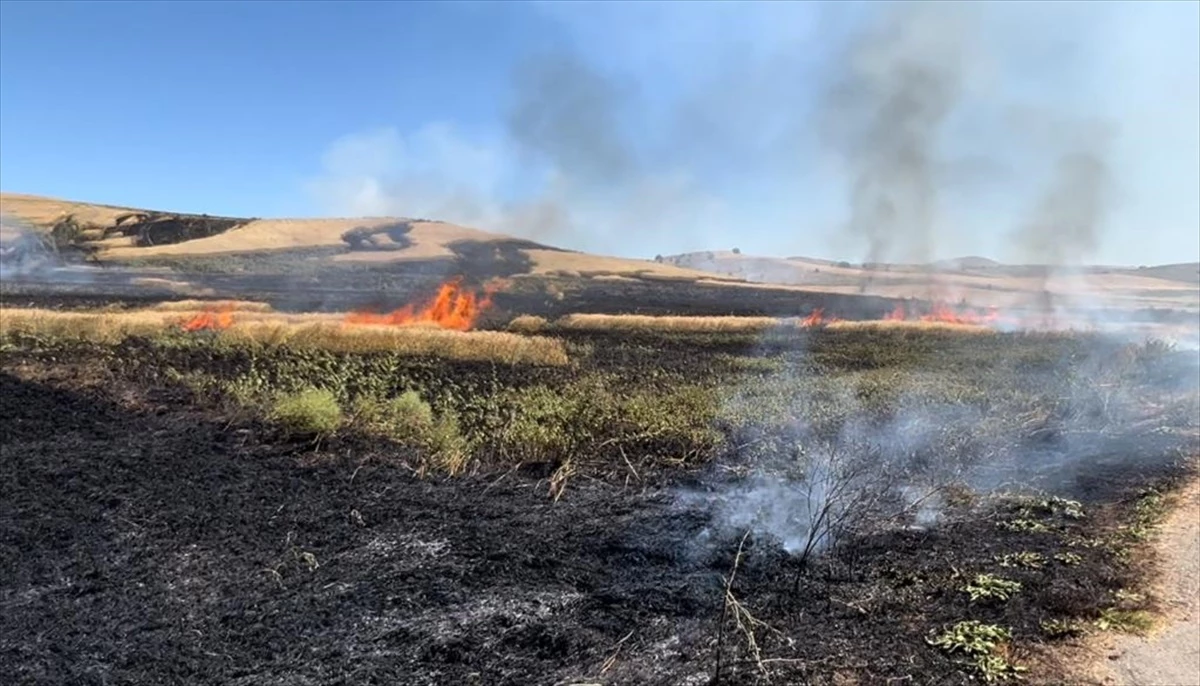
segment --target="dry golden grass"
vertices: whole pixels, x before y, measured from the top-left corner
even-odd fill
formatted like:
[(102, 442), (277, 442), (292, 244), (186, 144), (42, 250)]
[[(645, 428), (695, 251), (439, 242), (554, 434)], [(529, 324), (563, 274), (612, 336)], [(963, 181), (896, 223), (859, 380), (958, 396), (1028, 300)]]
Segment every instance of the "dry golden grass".
[(81, 223), (109, 225), (113, 223), (119, 215), (138, 210), (129, 208), (63, 200), (54, 198), (14, 193), (0, 193), (0, 211), (37, 226), (49, 227), (70, 213)]
[(116, 312), (64, 312), (35, 309), (0, 308), (0, 334), (9, 335), (18, 333), (33, 334), (65, 339), (114, 343), (130, 336), (147, 336), (162, 332), (178, 316), (148, 311)]
[(723, 332), (727, 333), (756, 332), (783, 325), (783, 320), (770, 317), (704, 316), (660, 316), (638, 315), (573, 314), (562, 317), (554, 323), (557, 328), (580, 330), (650, 331), (699, 332)]
[(546, 328), (549, 324), (546, 318), (532, 315), (520, 315), (509, 322), (507, 326), (508, 330), (512, 332), (525, 334), (536, 333)]
[(209, 301), (188, 299), (190, 300), (172, 301), (164, 302), (154, 306), (153, 310), (163, 312), (176, 312), (193, 313), (206, 310), (215, 310), (235, 312), (247, 312), (268, 313), (273, 312), (273, 308), (268, 303), (240, 300), (227, 300)]
[[(141, 257), (196, 257), (293, 249), (343, 246), (342, 234), (355, 227), (380, 227), (406, 220), (394, 217), (353, 218), (258, 219), (218, 235), (173, 244), (139, 247), (128, 237), (119, 236), (94, 242), (99, 259), (133, 259)], [(533, 263), (533, 275), (612, 276), (689, 281), (704, 277), (722, 280), (720, 276), (651, 261), (550, 250), (524, 250)], [(483, 241), (512, 240), (512, 236), (448, 223), (415, 221), (406, 237), (412, 244), (402, 249), (358, 251), (332, 256), (334, 262), (371, 264), (449, 258), (456, 256), (450, 245), (458, 241)], [(70, 213), (84, 225), (110, 226), (120, 214), (139, 210), (134, 208), (114, 207), (20, 194), (0, 193), (0, 206), (15, 217), (44, 229)]]
[(326, 323), (291, 324), (267, 320), (236, 323), (220, 334), (228, 339), (275, 345), (286, 345), (315, 348), (339, 352), (390, 352), (416, 356), (429, 356), (468, 361), (492, 361), (516, 364), (523, 363), (553, 366), (566, 365), (569, 361), (563, 342), (555, 339), (491, 331), (460, 332), (431, 326), (385, 326)]
[[(514, 364), (564, 365), (570, 362), (563, 343), (557, 339), (503, 332), (461, 332), (429, 326), (386, 326), (342, 324), (340, 314), (279, 314), (252, 311), (235, 314), (233, 325), (215, 334), (222, 340), (246, 344), (283, 345), (352, 353), (387, 352), (416, 356), (428, 356), (467, 361), (491, 361)], [(199, 312), (140, 310), (117, 312), (66, 312), (32, 309), (0, 308), (0, 335), (23, 333), (70, 340), (116, 343), (130, 336), (152, 336), (178, 330), (180, 324)]]
[[(359, 227), (382, 227), (404, 220), (390, 217), (366, 218), (260, 219), (214, 236), (174, 244), (146, 247), (114, 245), (106, 250), (102, 257), (121, 259), (143, 256), (196, 256), (321, 247), (339, 247), (345, 245), (342, 236), (348, 230)], [(335, 256), (335, 261), (372, 263), (454, 257), (448, 244), (464, 240), (489, 241), (509, 238), (503, 235), (447, 223), (429, 222), (413, 222), (411, 231), (407, 235), (413, 245), (399, 250), (361, 251)]]

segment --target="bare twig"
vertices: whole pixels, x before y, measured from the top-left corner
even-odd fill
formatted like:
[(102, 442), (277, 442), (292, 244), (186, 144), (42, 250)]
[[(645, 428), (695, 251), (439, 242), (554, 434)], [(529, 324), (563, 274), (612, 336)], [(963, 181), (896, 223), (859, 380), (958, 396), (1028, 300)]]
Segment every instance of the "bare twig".
[(756, 629), (764, 629), (781, 636), (779, 631), (753, 616), (738, 600), (732, 590), (733, 585), (744, 554), (744, 545), (750, 533), (749, 529), (740, 540), (729, 576), (725, 579), (724, 600), (717, 644), (717, 661), (713, 683), (719, 683), (721, 672), (721, 652), (724, 635), (724, 627), (727, 617), (732, 613), (737, 629), (744, 635), (748, 649), (760, 674), (765, 681), (769, 681), (769, 676), (756, 633)]
[[(619, 447), (621, 455), (633, 476), (635, 480), (640, 482), (641, 479), (637, 471), (629, 459), (623, 447)], [(628, 485), (628, 476), (626, 479), (626, 485)]]
[(600, 675), (602, 676), (606, 673), (616, 664), (622, 645), (634, 634), (634, 630), (632, 630), (617, 642), (613, 653), (604, 663), (600, 671)]

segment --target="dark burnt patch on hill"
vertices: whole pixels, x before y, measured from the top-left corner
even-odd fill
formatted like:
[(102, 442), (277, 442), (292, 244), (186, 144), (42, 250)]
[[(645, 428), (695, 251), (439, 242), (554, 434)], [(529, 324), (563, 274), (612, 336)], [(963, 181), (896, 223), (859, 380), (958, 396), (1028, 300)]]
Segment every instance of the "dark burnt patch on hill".
[(534, 264), (525, 250), (544, 250), (567, 251), (522, 239), (503, 239), (486, 241), (464, 240), (451, 242), (447, 246), (454, 252), (458, 270), (474, 279), (481, 281), (493, 278), (502, 278), (531, 273)]
[(351, 251), (399, 251), (410, 247), (414, 244), (408, 235), (412, 229), (412, 221), (399, 221), (386, 225), (369, 227), (361, 226), (353, 228), (343, 233), (341, 237)]
[(224, 217), (218, 216), (136, 211), (117, 216), (111, 225), (104, 225), (82, 222), (73, 215), (68, 215), (59, 220), (50, 228), (49, 239), (58, 251), (71, 250), (87, 253), (94, 252), (97, 248), (96, 242), (119, 236), (130, 238), (136, 247), (148, 247), (174, 244), (214, 236), (247, 224), (255, 219)]

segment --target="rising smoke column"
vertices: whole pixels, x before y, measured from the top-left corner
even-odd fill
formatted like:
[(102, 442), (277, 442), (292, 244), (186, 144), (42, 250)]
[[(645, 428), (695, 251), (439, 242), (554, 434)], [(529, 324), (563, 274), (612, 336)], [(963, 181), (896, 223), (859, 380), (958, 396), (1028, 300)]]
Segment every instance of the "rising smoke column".
[(1021, 262), (1038, 265), (1037, 276), (1041, 282), (1036, 306), (1046, 323), (1053, 323), (1056, 305), (1050, 282), (1051, 278), (1070, 267), (1079, 267), (1099, 249), (1107, 213), (1111, 208), (1115, 184), (1107, 159), (1112, 137), (1112, 128), (1102, 122), (1072, 122), (1071, 131), (1061, 127), (1051, 149), (1058, 149), (1045, 186), (1037, 197), (1027, 217), (1009, 234)]
[(837, 72), (819, 107), (819, 124), (828, 144), (849, 175), (850, 215), (843, 229), (850, 238), (865, 240), (867, 269), (886, 261), (926, 262), (932, 257), (936, 241), (939, 178), (945, 165), (941, 148), (943, 131), (961, 98), (966, 66), (966, 16), (946, 5), (903, 4), (886, 10), (877, 24), (853, 37), (837, 65)]

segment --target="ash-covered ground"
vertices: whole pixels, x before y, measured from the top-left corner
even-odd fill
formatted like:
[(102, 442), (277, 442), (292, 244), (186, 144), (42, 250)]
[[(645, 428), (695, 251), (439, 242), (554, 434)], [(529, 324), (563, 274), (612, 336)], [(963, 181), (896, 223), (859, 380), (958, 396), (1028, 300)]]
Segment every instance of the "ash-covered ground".
[[(408, 447), (348, 431), (316, 442), (289, 434), (264, 417), (231, 410), (179, 381), (200, 374), (216, 379), (310, 375), (356, 387), (380, 371), (380, 360), (221, 349), (196, 341), (133, 341), (113, 346), (9, 340), (0, 377), (0, 568), (0, 655), (14, 683), (489, 684), (914, 683), (971, 684), (981, 677), (972, 657), (942, 651), (928, 642), (959, 622), (973, 619), (1011, 631), (1004, 657), (1012, 664), (1040, 664), (1038, 656), (1064, 639), (1046, 633), (1048, 621), (1093, 623), (1115, 610), (1143, 611), (1153, 600), (1128, 601), (1145, 577), (1137, 540), (1127, 535), (1153, 486), (1165, 490), (1186, 472), (1196, 449), (1190, 388), (1176, 353), (1144, 349), (1121, 368), (1138, 392), (1061, 396), (1080, 381), (1110, 379), (1077, 358), (1118, 360), (1132, 349), (1060, 337), (829, 331), (795, 341), (739, 336), (578, 333), (569, 341), (578, 364), (569, 368), (528, 369), (428, 360), (393, 361), (388, 383), (460, 404), (464, 433), (507, 407), (477, 400), (523, 389), (517, 417), (555, 388), (559, 405), (578, 408), (563, 427), (585, 424), (588, 394), (569, 390), (577, 377), (595, 372), (629, 392), (670, 389), (697, 378), (737, 390), (718, 426), (724, 447), (700, 456), (681, 437), (630, 442), (619, 452), (600, 435), (546, 460), (505, 461), (482, 428), (477, 460), (465, 476), (415, 472)], [(779, 497), (797, 499), (804, 470), (780, 461), (773, 439), (808, 436), (879, 451), (878, 438), (908, 423), (901, 406), (946, 408), (948, 404), (978, 411), (949, 423), (963, 432), (925, 436), (904, 464), (925, 475), (929, 461), (1000, 468), (1009, 484), (1032, 465), (1055, 475), (1041, 499), (1013, 501), (982, 490), (986, 469), (939, 493), (934, 516), (919, 516), (920, 507), (854, 522), (804, 563), (785, 552), (774, 501), (746, 500), (765, 476), (793, 484)], [(1022, 584), (1006, 602), (976, 602), (964, 589), (983, 573)], [(747, 399), (768, 386), (802, 390), (781, 406), (753, 405), (752, 417), (739, 414)], [(650, 424), (693, 407), (649, 408), (651, 392), (636, 405)], [(851, 402), (850, 416), (878, 412), (879, 422), (831, 417), (839, 402)], [(1083, 516), (1068, 516), (1048, 495), (1078, 500)], [(1064, 675), (1041, 666), (1026, 678), (1051, 684)], [(920, 378), (937, 379), (937, 405), (922, 394)], [(838, 379), (836, 397), (821, 395), (822, 379)], [(1160, 397), (1160, 412), (1146, 412), (1145, 397)], [(1024, 392), (1038, 399), (1017, 417)], [(753, 504), (756, 516), (730, 516)], [(898, 461), (904, 450), (877, 455)]]

